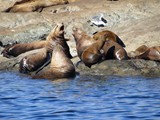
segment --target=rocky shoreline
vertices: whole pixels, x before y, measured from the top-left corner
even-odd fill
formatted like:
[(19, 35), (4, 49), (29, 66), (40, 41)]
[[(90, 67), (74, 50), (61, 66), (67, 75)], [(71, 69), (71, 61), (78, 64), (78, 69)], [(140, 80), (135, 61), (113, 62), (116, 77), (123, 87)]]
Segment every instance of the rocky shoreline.
[[(128, 0), (110, 1), (102, 0), (101, 2), (97, 2), (97, 0), (87, 0), (84, 2), (83, 0), (79, 0), (79, 1), (65, 5), (61, 5), (44, 8), (41, 13), (36, 12), (20, 13), (8, 13), (0, 12), (0, 42), (4, 45), (9, 43), (13, 43), (16, 41), (21, 43), (28, 42), (45, 39), (48, 34), (55, 25), (56, 23), (63, 22), (65, 26), (66, 36), (70, 40), (68, 43), (70, 47), (71, 53), (74, 56), (78, 55), (75, 49), (75, 43), (73, 39), (72, 32), (72, 27), (75, 26), (80, 28), (87, 32), (90, 35), (99, 30), (106, 29), (114, 31), (123, 40), (127, 47), (126, 48), (127, 52), (129, 52), (144, 44), (150, 47), (153, 46), (160, 46), (160, 25), (158, 24), (160, 20), (160, 0), (154, 0), (152, 1), (148, 0), (144, 0), (138, 1)], [(93, 65), (92, 68), (85, 67), (82, 63), (76, 69), (76, 71), (83, 75), (103, 75), (134, 76), (141, 75), (151, 77), (160, 77), (160, 64), (159, 62), (144, 60), (140, 60), (126, 60), (122, 61), (114, 60), (108, 60), (96, 65)], [(21, 58), (28, 54), (35, 52), (31, 51), (21, 55), (15, 58), (8, 59), (0, 55), (0, 71), (5, 70), (13, 71), (17, 71), (19, 64), (17, 64)], [(92, 26), (87, 22), (94, 16), (99, 14), (103, 13), (104, 17), (107, 21), (107, 26), (103, 27)], [(3, 11), (7, 6), (12, 5), (17, 0), (12, 1), (12, 3), (8, 3), (11, 1), (7, 1), (0, 0), (0, 10)], [(77, 56), (72, 60), (75, 65), (78, 60)], [(3, 49), (3, 47), (0, 47), (0, 53)]]
[[(80, 60), (78, 59), (80, 58), (76, 57), (72, 59), (72, 61), (74, 64), (76, 68), (76, 73), (77, 72), (81, 75), (88, 75), (95, 76), (93, 75), (102, 76), (110, 76), (114, 75), (119, 76), (137, 76), (154, 77), (160, 77), (160, 62), (158, 62), (147, 60), (138, 59), (126, 60), (118, 61), (120, 60), (107, 60), (102, 62), (98, 64), (93, 65), (91, 68), (86, 67), (83, 63), (81, 63), (76, 67), (76, 63)], [(38, 50), (34, 50), (21, 55), (15, 58), (11, 58), (11, 59), (4, 58), (0, 57), (0, 71), (12, 71), (16, 72), (19, 71), (19, 61), (25, 56), (32, 53), (36, 52)]]

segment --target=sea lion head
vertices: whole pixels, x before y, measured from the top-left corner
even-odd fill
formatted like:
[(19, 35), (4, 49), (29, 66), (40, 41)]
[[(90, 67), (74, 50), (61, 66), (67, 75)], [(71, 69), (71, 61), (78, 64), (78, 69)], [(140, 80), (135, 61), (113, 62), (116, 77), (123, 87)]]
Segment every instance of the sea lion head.
[(75, 40), (76, 44), (81, 44), (81, 46), (88, 46), (95, 42), (95, 40), (84, 31), (78, 28), (73, 27), (73, 34), (72, 34)]
[(78, 40), (79, 40), (87, 33), (78, 28), (74, 27), (71, 29), (73, 30), (73, 34), (72, 34), (75, 39), (76, 42), (78, 42)]
[(91, 36), (87, 35), (87, 33), (86, 32), (81, 30), (82, 29), (77, 28), (73, 28), (73, 34), (74, 40), (75, 38), (77, 52), (79, 57), (81, 58), (81, 55), (86, 48), (90, 46), (94, 43), (96, 42)]
[(56, 38), (64, 38), (64, 24), (62, 23), (58, 23), (50, 33), (47, 38), (47, 40), (54, 40)]
[(14, 49), (14, 45), (10, 45), (11, 46), (8, 46), (5, 48), (4, 49), (1, 53), (1, 55), (2, 53), (4, 57), (10, 58), (10, 56), (12, 56), (13, 51), (12, 50)]
[(46, 41), (47, 43), (46, 42), (46, 47), (51, 53), (53, 49), (57, 44), (61, 44), (64, 43), (65, 39), (64, 41), (65, 37), (64, 39), (64, 27), (63, 23), (58, 23), (60, 24), (57, 24), (49, 34), (47, 37)]
[(13, 43), (8, 43), (7, 45), (3, 45), (2, 43), (2, 47), (4, 47), (4, 50), (0, 53), (3, 54), (4, 57), (10, 58), (12, 56), (16, 57), (13, 55), (14, 50), (13, 52), (14, 46), (14, 45), (19, 44), (17, 41)]
[(64, 32), (65, 34), (64, 29), (64, 24), (63, 23), (59, 23), (59, 25), (58, 23), (50, 33), (47, 38), (46, 43), (47, 41), (46, 46), (47, 50), (50, 52), (52, 52), (55, 46), (60, 45), (61, 45), (66, 52), (67, 56), (70, 58), (72, 58), (72, 55), (70, 54), (69, 47), (66, 41), (67, 41), (64, 36)]

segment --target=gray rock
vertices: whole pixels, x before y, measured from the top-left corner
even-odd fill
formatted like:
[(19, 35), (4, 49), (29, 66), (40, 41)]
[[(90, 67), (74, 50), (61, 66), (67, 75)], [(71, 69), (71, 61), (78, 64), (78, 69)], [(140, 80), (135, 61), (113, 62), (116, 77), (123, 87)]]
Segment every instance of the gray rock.
[(2, 43), (4, 44), (2, 45), (5, 45), (9, 43), (14, 43), (16, 41), (20, 43), (27, 42), (33, 42), (31, 41), (42, 39), (46, 37), (50, 31), (51, 31), (52, 27), (45, 23), (41, 23), (37, 24), (29, 25), (27, 26), (19, 28), (21, 29), (17, 29), (14, 31), (15, 30), (11, 31), (6, 31), (5, 34), (0, 34), (0, 38)]
[[(83, 63), (81, 63), (76, 67), (76, 71), (80, 73), (80, 75), (89, 75), (106, 76), (116, 75), (119, 76), (139, 76), (156, 77), (160, 77), (160, 62), (151, 61), (147, 60), (136, 59), (132, 60), (121, 60), (123, 61), (115, 60), (107, 60), (102, 62), (98, 64), (93, 65), (91, 68), (86, 67)], [(15, 58), (8, 59), (6, 58), (0, 57), (0, 71), (5, 70), (14, 71), (18, 71), (19, 67), (19, 61), (25, 56), (36, 52), (39, 50), (35, 50), (28, 52), (19, 56)], [(72, 61), (75, 65), (79, 60), (79, 58), (77, 57), (72, 59)]]
[(154, 77), (152, 76), (160, 77), (160, 64), (159, 62), (144, 60), (139, 59), (136, 59), (132, 60), (125, 60), (121, 61), (117, 60), (107, 60), (95, 65), (94, 65), (90, 68), (86, 67), (84, 64), (80, 64), (77, 69), (78, 72), (83, 75), (100, 75), (105, 76), (105, 75), (109, 76), (113, 75), (124, 76), (143, 76)]

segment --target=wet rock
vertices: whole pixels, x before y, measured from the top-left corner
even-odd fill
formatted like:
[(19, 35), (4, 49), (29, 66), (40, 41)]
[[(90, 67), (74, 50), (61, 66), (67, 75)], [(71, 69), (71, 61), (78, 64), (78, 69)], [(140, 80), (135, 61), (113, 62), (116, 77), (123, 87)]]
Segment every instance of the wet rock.
[(142, 76), (146, 76), (151, 77), (156, 76), (160, 77), (160, 63), (158, 62), (145, 60), (137, 59), (138, 60), (134, 59), (136, 60), (121, 60), (123, 61), (115, 60), (107, 60), (98, 64), (94, 65), (90, 68), (86, 67), (83, 63), (79, 64), (79, 65), (77, 69), (78, 72), (83, 75), (100, 75), (104, 76), (106, 75), (110, 76), (110, 75), (127, 76), (137, 76), (141, 75)]

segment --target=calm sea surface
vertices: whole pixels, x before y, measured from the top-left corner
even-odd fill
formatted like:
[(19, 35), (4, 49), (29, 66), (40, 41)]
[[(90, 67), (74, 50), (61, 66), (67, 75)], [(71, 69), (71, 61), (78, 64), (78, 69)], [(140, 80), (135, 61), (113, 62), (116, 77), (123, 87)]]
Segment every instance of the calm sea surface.
[(78, 76), (74, 79), (68, 80), (59, 80), (55, 81), (45, 80), (33, 80), (28, 77), (21, 75), (17, 73), (7, 72), (0, 72), (0, 120), (72, 120), (130, 120), (160, 120), (160, 78), (129, 77), (118, 77), (114, 76), (108, 77)]

